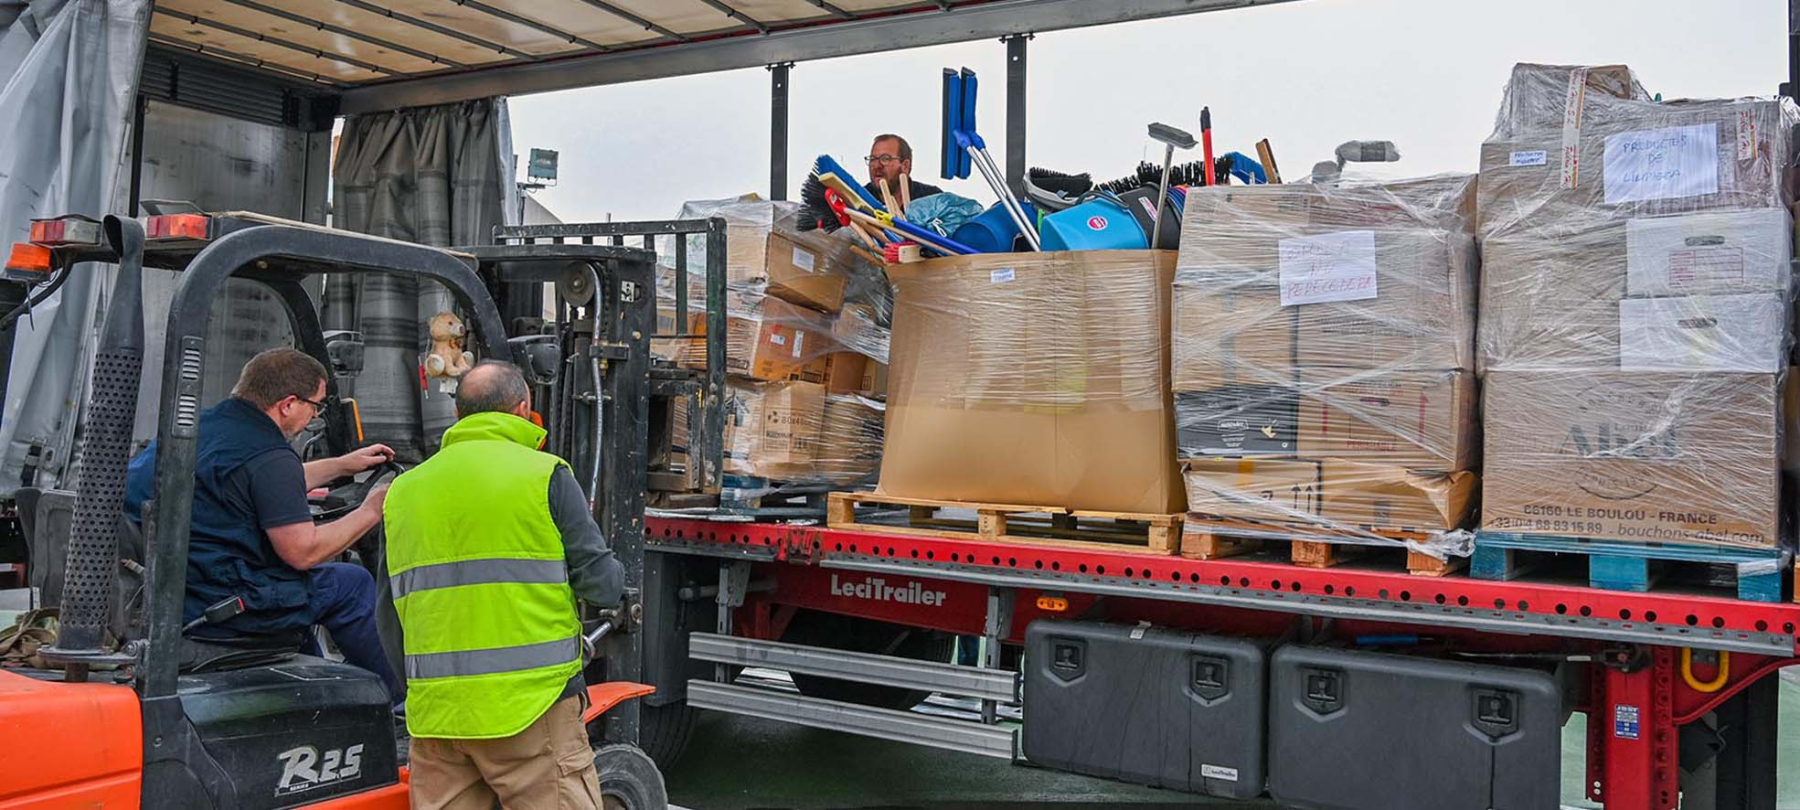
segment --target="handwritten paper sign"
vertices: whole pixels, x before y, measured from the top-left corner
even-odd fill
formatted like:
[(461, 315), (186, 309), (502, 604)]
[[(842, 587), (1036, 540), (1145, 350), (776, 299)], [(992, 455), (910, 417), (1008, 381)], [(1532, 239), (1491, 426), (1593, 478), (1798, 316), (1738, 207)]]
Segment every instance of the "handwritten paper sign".
[(1374, 232), (1365, 230), (1340, 232), (1284, 239), (1279, 241), (1280, 302), (1282, 306), (1376, 298), (1377, 290)]
[(1702, 124), (1626, 132), (1607, 137), (1604, 148), (1605, 201), (1609, 204), (1694, 196), (1715, 193), (1718, 189), (1717, 123)]

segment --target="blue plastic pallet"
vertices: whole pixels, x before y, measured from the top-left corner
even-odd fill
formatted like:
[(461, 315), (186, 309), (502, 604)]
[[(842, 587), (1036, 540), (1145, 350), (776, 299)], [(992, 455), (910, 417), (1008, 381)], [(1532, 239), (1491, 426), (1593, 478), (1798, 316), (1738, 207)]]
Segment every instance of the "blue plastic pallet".
[(1618, 591), (1648, 592), (1654, 583), (1658, 568), (1652, 563), (1671, 561), (1736, 565), (1737, 598), (1749, 601), (1782, 602), (1788, 554), (1786, 550), (1731, 549), (1685, 545), (1632, 543), (1588, 538), (1478, 531), (1470, 564), (1470, 577), (1487, 580), (1505, 581), (1518, 578), (1531, 568), (1529, 559), (1522, 559), (1515, 552), (1551, 552), (1586, 556), (1590, 587)]

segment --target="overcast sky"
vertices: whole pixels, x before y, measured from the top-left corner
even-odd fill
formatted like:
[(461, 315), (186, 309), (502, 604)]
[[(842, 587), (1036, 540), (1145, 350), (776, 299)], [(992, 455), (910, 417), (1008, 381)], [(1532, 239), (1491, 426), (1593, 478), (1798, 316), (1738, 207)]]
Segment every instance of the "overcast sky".
[[(1347, 138), (1391, 139), (1404, 157), (1389, 169), (1393, 176), (1475, 170), (1480, 142), (1488, 134), (1510, 67), (1517, 62), (1630, 65), (1650, 92), (1672, 98), (1772, 95), (1786, 74), (1785, 1), (1775, 0), (1302, 0), (1290, 3), (1043, 34), (1030, 43), (1027, 164), (1110, 179), (1128, 174), (1140, 159), (1160, 156), (1160, 148), (1145, 136), (1146, 124), (1158, 120), (1197, 134), (1200, 106), (1212, 108), (1216, 152), (1253, 152), (1256, 140), (1269, 137), (1284, 176), (1300, 176)], [(512, 98), (514, 145), (522, 157), (531, 146), (560, 150), (560, 185), (537, 192), (538, 200), (566, 221), (671, 219), (685, 200), (769, 192), (769, 73), (760, 68)], [(861, 176), (871, 134), (891, 130), (907, 136), (915, 148), (915, 176), (986, 203), (992, 196), (979, 179), (946, 183), (938, 179), (941, 67), (970, 67), (982, 78), (977, 124), (998, 164), (1005, 166), (1005, 46), (995, 40), (802, 63), (792, 70), (789, 192), (794, 198), (815, 156), (827, 152)]]

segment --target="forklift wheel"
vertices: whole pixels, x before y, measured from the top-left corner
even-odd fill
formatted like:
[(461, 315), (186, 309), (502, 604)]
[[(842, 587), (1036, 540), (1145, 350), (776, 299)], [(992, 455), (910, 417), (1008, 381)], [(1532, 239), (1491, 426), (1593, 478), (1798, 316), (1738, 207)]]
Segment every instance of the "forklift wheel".
[(627, 744), (610, 744), (595, 750), (595, 763), (603, 801), (603, 810), (661, 810), (667, 807), (667, 793), (662, 776), (652, 759), (637, 747)]

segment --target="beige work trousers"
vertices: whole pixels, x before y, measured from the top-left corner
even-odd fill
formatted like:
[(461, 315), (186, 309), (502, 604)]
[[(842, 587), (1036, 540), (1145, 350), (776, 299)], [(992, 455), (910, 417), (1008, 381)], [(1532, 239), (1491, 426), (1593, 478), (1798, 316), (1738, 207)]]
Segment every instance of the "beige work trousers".
[(602, 803), (593, 757), (581, 718), (582, 700), (572, 696), (554, 703), (539, 719), (518, 734), (506, 738), (479, 740), (413, 738), (410, 743), (410, 805), (413, 810), (492, 810), (497, 802), (506, 810), (598, 810)]

